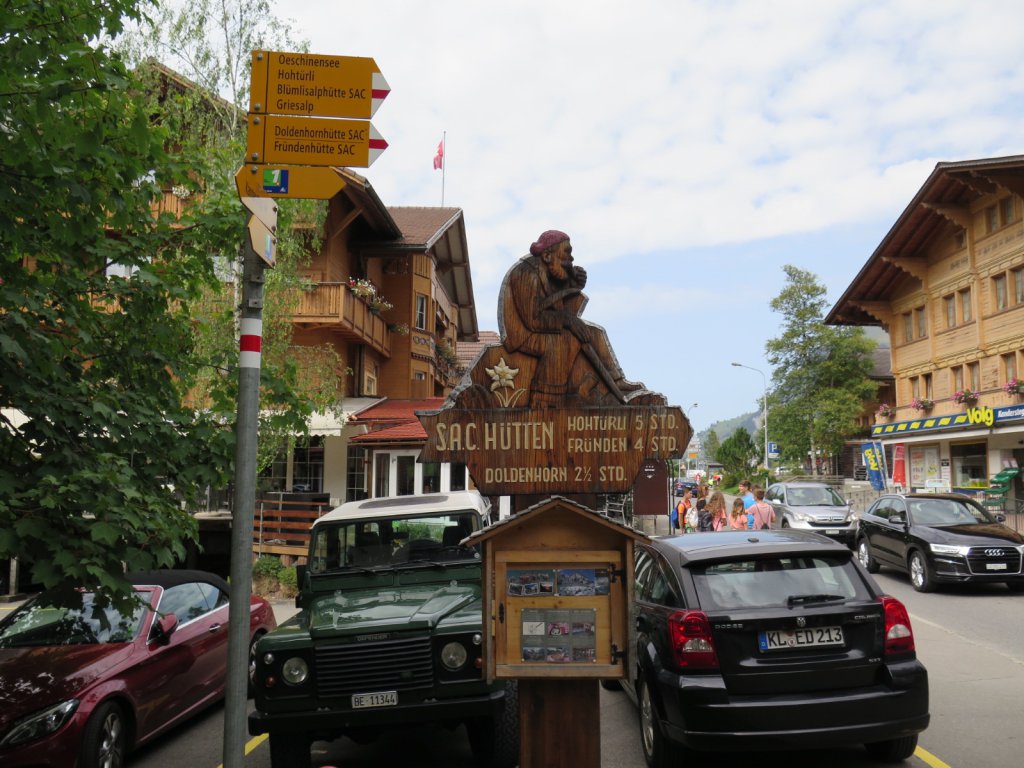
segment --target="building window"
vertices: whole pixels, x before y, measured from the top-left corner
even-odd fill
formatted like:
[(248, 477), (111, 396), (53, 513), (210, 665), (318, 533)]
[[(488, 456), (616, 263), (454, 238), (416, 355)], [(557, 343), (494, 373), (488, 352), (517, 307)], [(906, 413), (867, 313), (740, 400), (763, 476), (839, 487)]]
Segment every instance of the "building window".
[(971, 322), (973, 318), (971, 299), (971, 291), (970, 288), (960, 291), (961, 318), (963, 323)]
[(999, 228), (998, 211), (997, 206), (993, 205), (988, 207), (984, 210), (984, 214), (986, 233), (990, 233), (994, 232)]
[(912, 313), (906, 313), (903, 315), (904, 325), (904, 341), (908, 343), (914, 341), (913, 320)]
[(924, 338), (927, 332), (926, 315), (924, 307), (915, 310), (914, 312), (916, 320), (917, 334), (917, 338)]
[(322, 436), (312, 436), (304, 443), (296, 445), (293, 456), (292, 490), (302, 490), (312, 492), (320, 492), (322, 489), (324, 457), (323, 440)]
[(945, 296), (943, 300), (946, 319), (946, 328), (952, 328), (956, 326), (956, 306), (954, 298), (951, 294), (950, 296)]
[(943, 298), (943, 306), (947, 328), (952, 328), (956, 326), (956, 304), (953, 296), (950, 295)]
[(986, 443), (972, 443), (970, 444), (950, 445), (952, 477), (953, 486), (959, 488), (983, 487), (988, 486), (986, 468)]
[(963, 366), (957, 366), (952, 368), (953, 388), (953, 392), (958, 392), (963, 390), (964, 385)]
[(1016, 353), (1011, 353), (1003, 356), (1004, 377), (1007, 382), (1017, 378), (1017, 374)]
[(415, 455), (398, 455), (397, 460), (396, 496), (413, 495), (416, 493), (415, 475), (416, 465), (416, 459)]
[(1005, 226), (1011, 223), (1015, 220), (1015, 209), (1014, 198), (1011, 196), (1001, 200), (999, 204), (1001, 225)]
[(288, 454), (287, 449), (282, 449), (277, 454), (269, 466), (260, 472), (257, 487), (260, 492), (273, 491), (277, 492), (286, 490), (288, 463)]
[(374, 498), (389, 497), (390, 463), (390, 453), (375, 453), (374, 458)]
[(976, 362), (968, 364), (967, 368), (971, 391), (978, 392), (980, 389), (980, 364)]
[(921, 397), (920, 384), (921, 382), (919, 377), (913, 377), (909, 380), (911, 381), (912, 395), (912, 399), (917, 399)]
[(441, 490), (440, 484), (441, 476), (441, 464), (438, 462), (426, 462), (422, 464), (422, 470), (421, 493), (435, 493)]
[(415, 327), (420, 330), (427, 330), (427, 297), (421, 294), (417, 294), (415, 300)]
[(358, 501), (367, 498), (366, 481), (366, 452), (364, 448), (349, 444), (347, 451), (346, 482), (346, 501)]
[(922, 378), (923, 380), (924, 397), (928, 399), (933, 399), (932, 374), (924, 374)]
[(993, 277), (993, 288), (996, 312), (1007, 308), (1007, 282), (1005, 273)]
[(467, 489), (467, 465), (463, 462), (453, 462), (449, 465), (450, 469), (450, 485), (449, 490), (454, 491), (463, 491)]
[(1024, 304), (1024, 268), (1019, 268), (1011, 271), (1013, 281), (1014, 301), (1016, 305)]

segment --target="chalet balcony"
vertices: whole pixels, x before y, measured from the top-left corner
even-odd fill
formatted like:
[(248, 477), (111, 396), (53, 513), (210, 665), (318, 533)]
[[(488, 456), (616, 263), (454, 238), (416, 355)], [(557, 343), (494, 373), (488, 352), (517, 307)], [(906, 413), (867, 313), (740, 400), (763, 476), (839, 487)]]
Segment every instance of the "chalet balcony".
[(302, 291), (292, 320), (295, 324), (304, 328), (327, 330), (349, 341), (365, 344), (389, 358), (391, 354), (391, 334), (384, 319), (374, 312), (365, 301), (351, 293), (346, 283), (315, 283), (309, 288)]

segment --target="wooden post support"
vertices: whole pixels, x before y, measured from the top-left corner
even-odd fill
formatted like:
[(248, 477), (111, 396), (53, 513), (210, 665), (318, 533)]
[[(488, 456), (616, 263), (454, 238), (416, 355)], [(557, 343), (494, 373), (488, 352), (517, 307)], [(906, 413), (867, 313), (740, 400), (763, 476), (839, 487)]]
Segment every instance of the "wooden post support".
[(601, 768), (600, 735), (599, 686), (596, 680), (574, 679), (521, 679), (519, 683), (520, 729), (520, 768)]

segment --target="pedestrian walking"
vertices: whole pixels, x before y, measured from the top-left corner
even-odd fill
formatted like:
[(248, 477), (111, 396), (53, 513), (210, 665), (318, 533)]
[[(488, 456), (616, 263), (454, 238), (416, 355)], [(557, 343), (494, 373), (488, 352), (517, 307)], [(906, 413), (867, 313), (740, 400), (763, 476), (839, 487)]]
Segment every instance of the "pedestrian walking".
[(698, 530), (702, 532), (709, 532), (713, 531), (713, 523), (711, 513), (707, 507), (707, 500), (704, 498), (697, 499), (696, 508), (698, 519)]
[(681, 522), (685, 515), (686, 509), (681, 497), (674, 507), (670, 511), (670, 533), (674, 534), (679, 532), (681, 526)]
[(724, 530), (728, 525), (727, 515), (724, 496), (720, 491), (715, 490), (711, 494), (707, 502), (707, 508), (711, 516), (712, 526), (712, 530), (717, 531)]
[(729, 528), (735, 530), (743, 530), (747, 529), (747, 516), (743, 504), (743, 499), (738, 497), (734, 499), (732, 509), (729, 516)]
[(775, 519), (775, 513), (772, 505), (764, 501), (765, 490), (760, 487), (756, 487), (753, 492), (755, 498), (755, 502), (752, 506), (748, 508), (748, 512), (752, 517), (752, 528), (756, 530), (770, 529)]
[(748, 480), (742, 480), (739, 485), (740, 497), (743, 499), (744, 509), (748, 509), (752, 506), (755, 500), (752, 490), (752, 483)]

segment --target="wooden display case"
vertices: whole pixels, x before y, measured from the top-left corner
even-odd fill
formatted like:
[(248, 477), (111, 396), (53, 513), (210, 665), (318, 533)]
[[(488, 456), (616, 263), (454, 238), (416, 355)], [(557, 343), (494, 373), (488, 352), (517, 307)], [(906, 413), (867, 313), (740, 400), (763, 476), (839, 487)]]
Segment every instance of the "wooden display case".
[(487, 679), (622, 679), (625, 675), (629, 608), (633, 595), (633, 542), (645, 535), (563, 497), (554, 497), (471, 536), (470, 543), (484, 543), (484, 589), (485, 645)]

